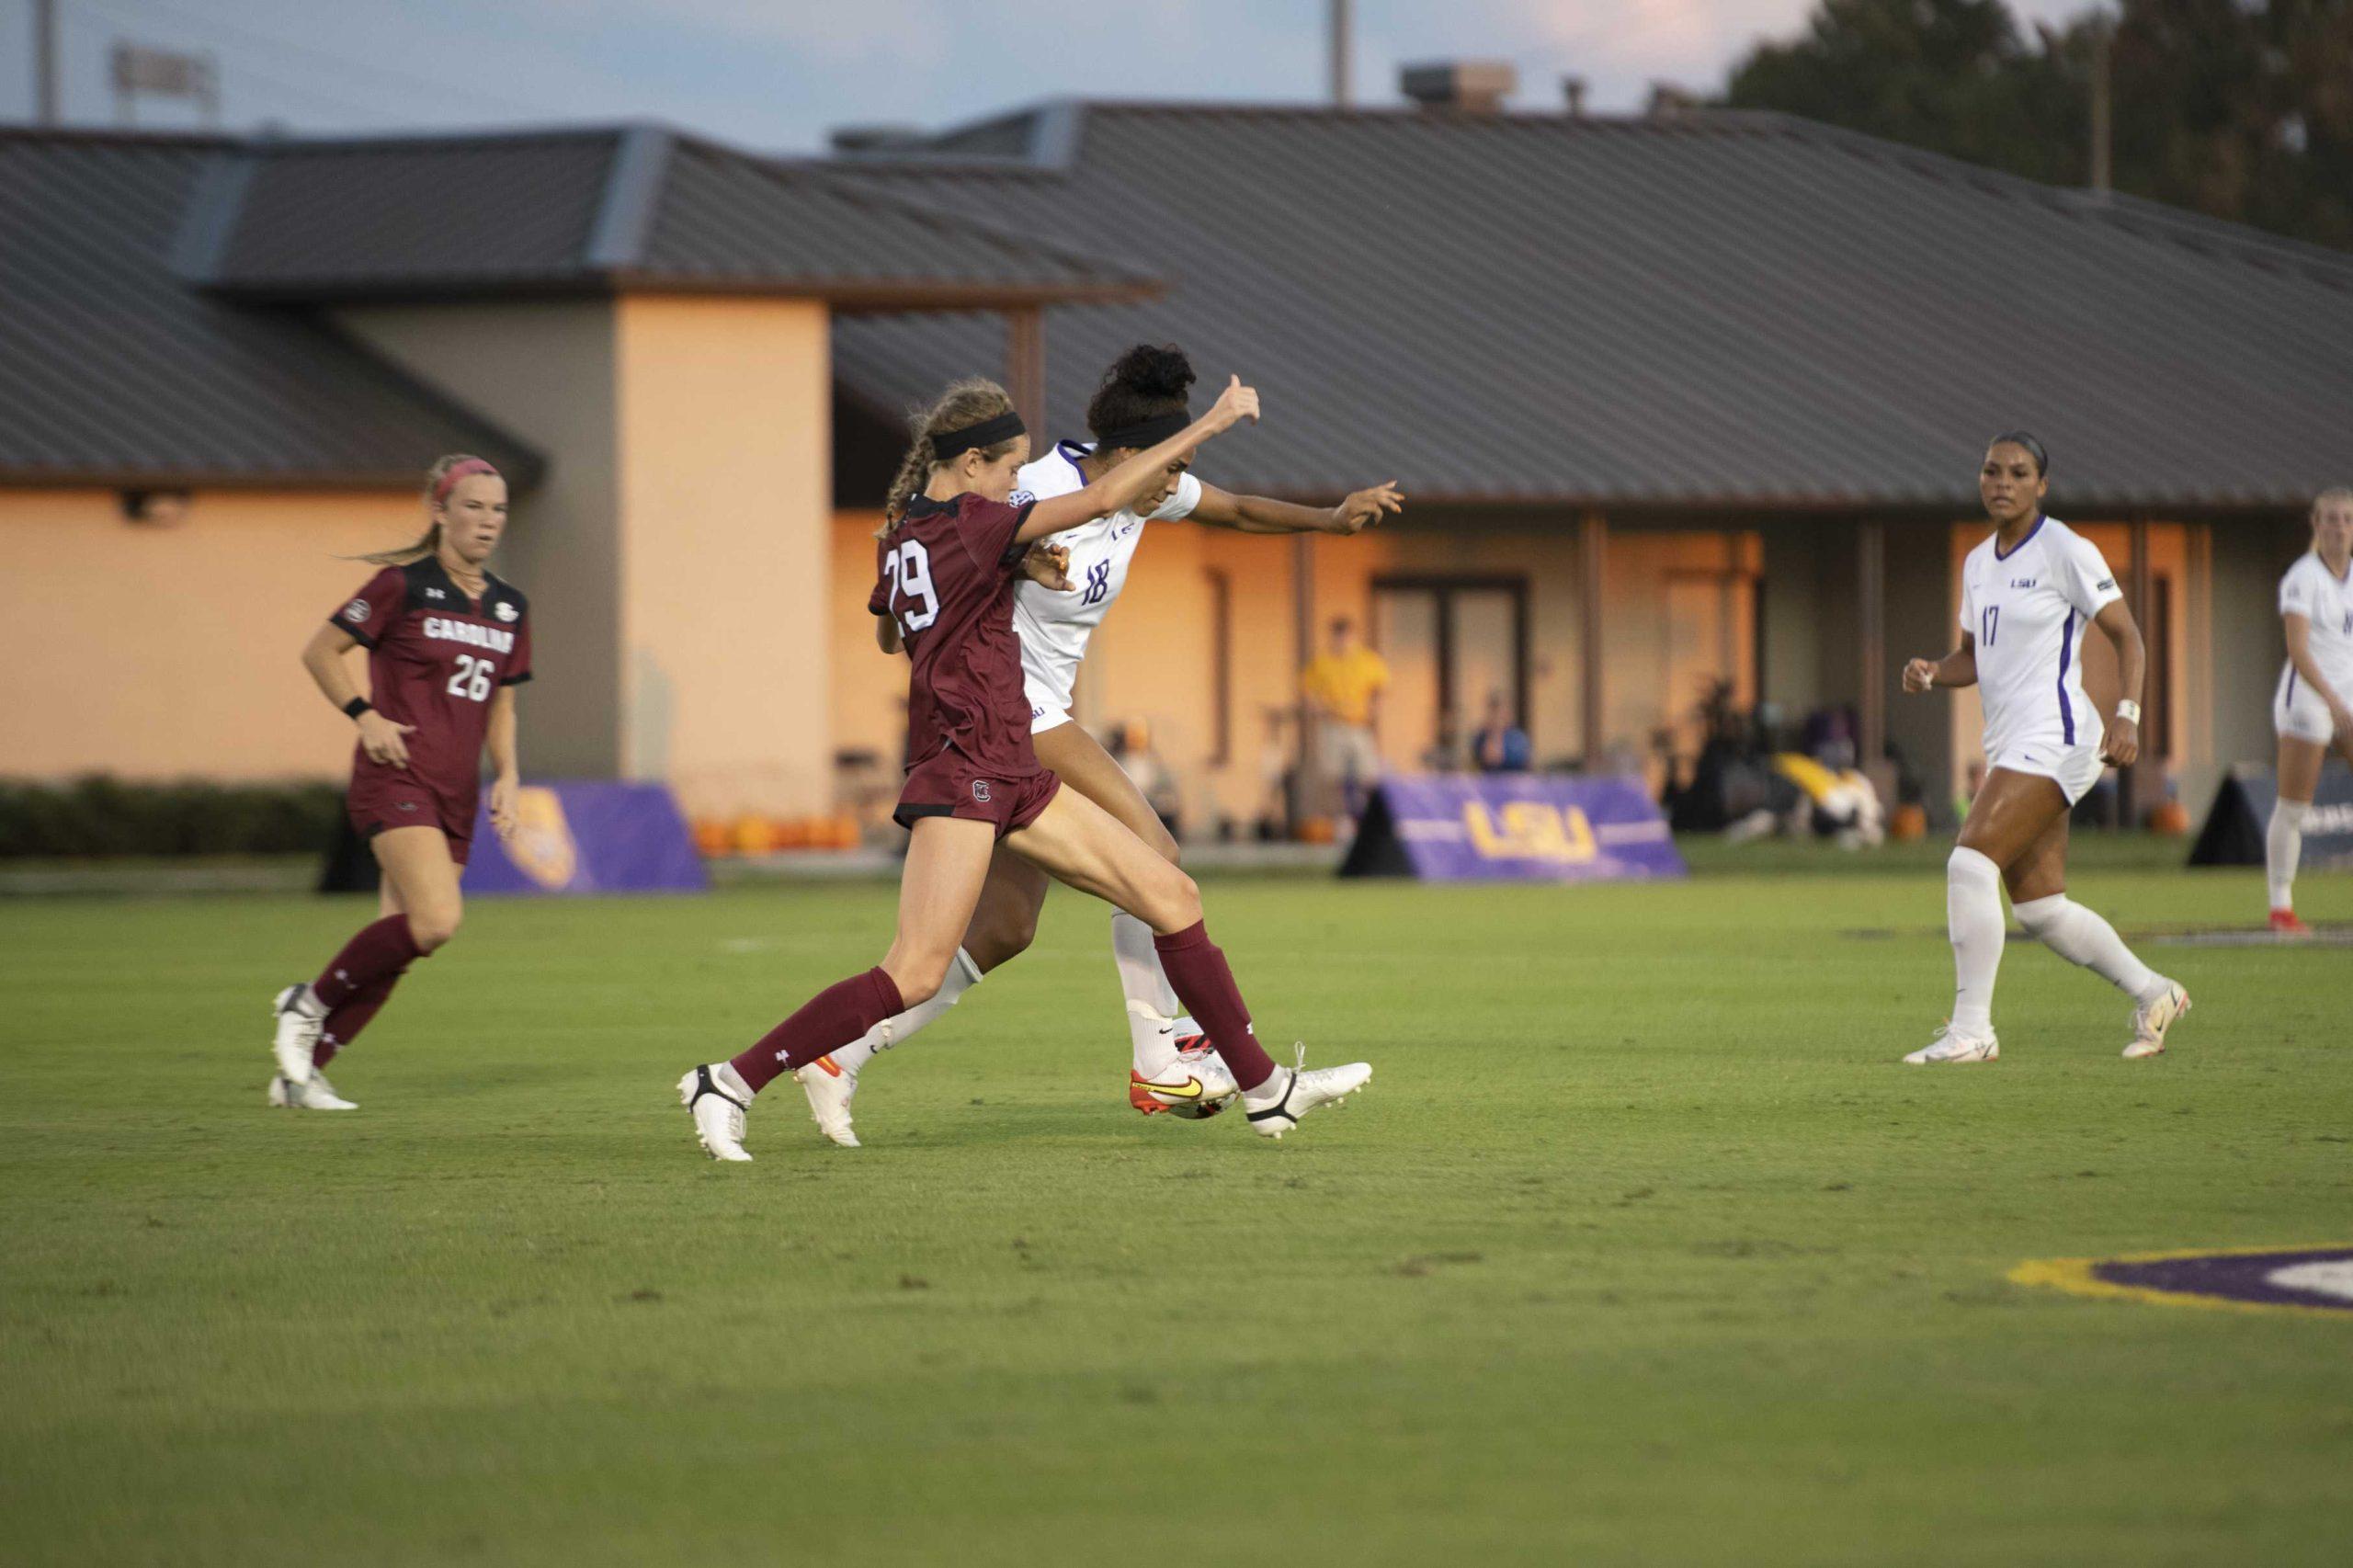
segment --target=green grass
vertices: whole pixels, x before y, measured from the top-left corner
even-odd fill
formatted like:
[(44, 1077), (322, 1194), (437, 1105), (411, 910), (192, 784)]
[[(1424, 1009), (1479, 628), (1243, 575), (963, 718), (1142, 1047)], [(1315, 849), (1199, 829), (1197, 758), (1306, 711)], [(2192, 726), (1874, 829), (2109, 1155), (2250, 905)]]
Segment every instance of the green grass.
[[(2200, 1005), (2164, 1059), (2125, 1064), (2120, 998), (2030, 945), (2009, 952), (1998, 1010), (2006, 1059), (1983, 1072), (1905, 1070), (1950, 994), (1939, 882), (1923, 868), (1567, 891), (1213, 881), (1211, 914), (1268, 1037), (1379, 1065), (1369, 1095), (1269, 1147), (1238, 1119), (1144, 1122), (1124, 1108), (1125, 1040), (1099, 906), (1056, 893), (1037, 949), (867, 1079), (855, 1153), (819, 1145), (790, 1083), (756, 1112), (750, 1167), (703, 1162), (669, 1093), (683, 1066), (739, 1048), (817, 985), (873, 960), (890, 929), (892, 890), (868, 885), (740, 890), (697, 900), (483, 903), (335, 1073), (356, 1116), (266, 1112), (266, 999), (364, 917), (357, 902), (266, 897), (0, 904), (0, 1559), (12, 1563), (541, 1562), (1404, 1563), (2342, 1562), (2353, 1506), (2353, 1321), (2086, 1301), (2004, 1280), (2021, 1258), (2353, 1239), (2353, 958), (2343, 949), (2150, 949)], [(2256, 876), (2101, 867), (2074, 890), (2130, 929), (2242, 920), (2262, 903)], [(2353, 920), (2353, 879), (2312, 877), (2308, 917)]]

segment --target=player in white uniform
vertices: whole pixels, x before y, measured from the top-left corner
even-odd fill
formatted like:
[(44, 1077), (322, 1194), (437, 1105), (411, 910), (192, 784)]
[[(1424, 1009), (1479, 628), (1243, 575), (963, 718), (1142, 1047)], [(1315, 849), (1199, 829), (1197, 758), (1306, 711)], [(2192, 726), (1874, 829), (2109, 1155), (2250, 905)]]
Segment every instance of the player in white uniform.
[(2317, 497), (2312, 509), (2313, 548), (2282, 578), (2279, 601), (2289, 656), (2275, 695), (2274, 718), (2278, 742), (2277, 795), (2266, 841), (2270, 928), (2284, 935), (2310, 935), (2292, 908), (2292, 886), (2301, 855), (2302, 832), (2328, 751), (2333, 747), (2353, 763), (2353, 490), (2333, 488)]
[[(1351, 536), (1404, 506), (1392, 483), (1358, 491), (1328, 509), (1229, 494), (1197, 479), (1183, 460), (1170, 465), (1165, 483), (1123, 510), (1052, 536), (1051, 544), (1067, 550), (1067, 592), (1025, 582), (1015, 608), (1038, 759), (1062, 780), (1102, 806), (1173, 863), (1179, 846), (1138, 789), (1102, 746), (1069, 716), (1074, 680), (1092, 632), (1118, 600), (1148, 523), (1183, 518), (1251, 533), (1320, 532)], [(1024, 950), (1033, 938), (1049, 879), (1017, 856), (999, 853), (947, 980), (933, 998), (880, 1025), (860, 1040), (798, 1071), (821, 1131), (838, 1144), (856, 1146), (850, 1110), (859, 1072), (878, 1052), (903, 1043), (956, 1003), (983, 975)], [(1127, 1007), (1132, 1055), (1128, 1100), (1140, 1112), (1211, 1116), (1233, 1098), (1235, 1084), (1168, 985), (1147, 924), (1120, 914), (1111, 920), (1113, 954)], [(1065, 495), (1189, 423), (1186, 395), (1196, 376), (1181, 349), (1146, 345), (1130, 349), (1107, 373), (1087, 411), (1093, 444), (1064, 442), (1018, 471), (1013, 503)]]
[[(1999, 1057), (1990, 1008), (2006, 933), (2000, 892), (2006, 883), (2019, 923), (2061, 957), (2093, 970), (2134, 998), (2133, 1038), (2122, 1053), (2133, 1060), (2161, 1054), (2168, 1028), (2190, 1005), (2183, 988), (2143, 965), (2103, 917), (2064, 897), (2069, 810), (2097, 780), (2105, 763), (2129, 767), (2138, 755), (2138, 702), (2146, 656), (2141, 636), (2097, 547), (2040, 510), (2047, 485), (2048, 456), (2033, 437), (2016, 431), (1994, 438), (1980, 472), (1981, 497), (1996, 531), (1970, 553), (1963, 567), (1960, 647), (1942, 660), (1913, 659), (1903, 671), (1905, 692), (1976, 684), (1980, 688), (1988, 769), (1949, 861), (1948, 914), (1958, 982), (1951, 1019), (1930, 1045), (1904, 1057), (1911, 1064), (1986, 1062)], [(2117, 648), (2123, 692), (2112, 728), (2105, 728), (2081, 686), (2081, 653), (2086, 628), (2095, 623)]]

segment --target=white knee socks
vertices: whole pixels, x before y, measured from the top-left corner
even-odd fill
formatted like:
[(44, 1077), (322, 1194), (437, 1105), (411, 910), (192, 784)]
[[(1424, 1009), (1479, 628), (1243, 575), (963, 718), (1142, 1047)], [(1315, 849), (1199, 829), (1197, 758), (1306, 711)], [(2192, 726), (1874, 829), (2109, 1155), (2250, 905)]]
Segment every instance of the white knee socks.
[(1134, 1069), (1151, 1078), (1165, 1070), (1175, 1059), (1175, 1040), (1180, 1035), (1199, 1032), (1188, 1017), (1165, 973), (1149, 924), (1124, 913), (1116, 913), (1111, 919), (1115, 963), (1127, 1006)]
[(2014, 905), (2021, 925), (2053, 952), (2074, 963), (2089, 968), (2138, 1002), (2146, 1001), (2167, 983), (2138, 960), (2105, 919), (2061, 893)]
[(875, 1054), (904, 1041), (936, 1020), (959, 1001), (963, 994), (984, 977), (968, 953), (959, 948), (938, 991), (932, 997), (879, 1024), (858, 1040), (828, 1054), (848, 1074), (855, 1075)]
[(1951, 1021), (1954, 1031), (1977, 1039), (1992, 1035), (1991, 1003), (2006, 939), (2000, 873), (1995, 863), (1977, 850), (1957, 846), (1948, 861), (1948, 901), (1949, 932), (1955, 957), (1956, 992)]
[(2292, 887), (2300, 858), (2303, 826), (2311, 808), (2310, 803), (2279, 799), (2276, 800), (2267, 832), (2267, 867), (2270, 908), (2277, 910), (2292, 909)]

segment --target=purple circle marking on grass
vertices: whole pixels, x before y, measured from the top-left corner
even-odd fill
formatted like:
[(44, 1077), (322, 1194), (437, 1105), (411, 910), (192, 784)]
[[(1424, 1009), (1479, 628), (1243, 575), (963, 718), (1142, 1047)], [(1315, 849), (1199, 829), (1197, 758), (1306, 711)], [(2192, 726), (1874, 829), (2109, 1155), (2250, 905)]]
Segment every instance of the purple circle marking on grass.
[(2024, 1261), (2006, 1274), (2013, 1283), (2051, 1288), (2079, 1296), (2240, 1312), (2346, 1314), (2345, 1321), (2353, 1322), (2353, 1244), (2317, 1247), (2166, 1252), (2103, 1258), (2050, 1258)]
[(2094, 1263), (2091, 1274), (2101, 1282), (2131, 1290), (2268, 1305), (2353, 1312), (2353, 1246), (2235, 1254), (2213, 1254), (2141, 1260), (2111, 1260)]

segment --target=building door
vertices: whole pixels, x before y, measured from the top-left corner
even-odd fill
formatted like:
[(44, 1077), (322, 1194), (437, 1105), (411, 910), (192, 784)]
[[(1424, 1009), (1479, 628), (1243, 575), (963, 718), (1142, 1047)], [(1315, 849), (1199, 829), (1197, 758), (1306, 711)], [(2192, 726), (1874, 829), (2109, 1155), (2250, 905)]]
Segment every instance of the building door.
[(1391, 668), (1392, 684), (1382, 699), (1380, 739), (1384, 765), (1397, 771), (1415, 772), (1462, 766), (1467, 735), (1478, 725), (1491, 692), (1503, 693), (1516, 721), (1526, 726), (1528, 689), (1527, 587), (1524, 578), (1383, 577), (1374, 581), (1372, 642)]

